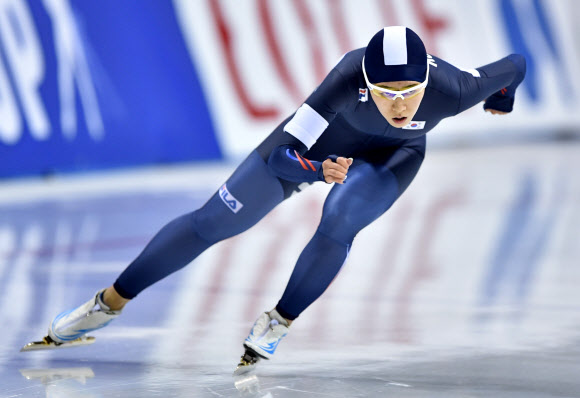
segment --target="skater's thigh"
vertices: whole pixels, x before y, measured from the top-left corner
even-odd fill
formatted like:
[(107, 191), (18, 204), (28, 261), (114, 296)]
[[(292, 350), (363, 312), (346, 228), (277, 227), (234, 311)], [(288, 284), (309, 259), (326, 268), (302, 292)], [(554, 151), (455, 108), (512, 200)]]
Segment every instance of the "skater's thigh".
[(395, 152), (390, 160), (382, 164), (377, 164), (362, 160), (355, 160), (348, 173), (348, 178), (343, 185), (336, 184), (330, 192), (325, 202), (321, 222), (319, 229), (326, 234), (338, 240), (347, 244), (352, 241), (357, 233), (388, 210), (408, 186), (416, 174), (422, 162), (422, 155), (417, 155), (411, 152), (407, 155), (400, 152)]
[(264, 161), (254, 150), (240, 165), (231, 176), (210, 199), (207, 203), (194, 213), (194, 224), (197, 231), (203, 238), (212, 243), (238, 234), (246, 230), (255, 224), (284, 199), (284, 191), (280, 180), (270, 174)]

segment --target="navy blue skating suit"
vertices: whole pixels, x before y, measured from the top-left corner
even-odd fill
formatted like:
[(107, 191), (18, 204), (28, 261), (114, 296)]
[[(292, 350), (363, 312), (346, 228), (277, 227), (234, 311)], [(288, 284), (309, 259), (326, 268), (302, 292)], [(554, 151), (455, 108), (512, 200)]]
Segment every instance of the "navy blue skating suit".
[(454, 116), (487, 99), (486, 107), (511, 112), (515, 90), (525, 76), (525, 59), (515, 54), (471, 71), (463, 71), (436, 57), (430, 57), (429, 81), (417, 113), (405, 128), (393, 128), (379, 112), (366, 86), (362, 71), (363, 48), (347, 53), (297, 111), (277, 127), (247, 158), (203, 207), (172, 221), (161, 230), (115, 282), (115, 288), (121, 296), (131, 299), (147, 287), (189, 263), (209, 246), (247, 230), (294, 192), (299, 192), (301, 184), (322, 180), (321, 162), (333, 155), (354, 158), (345, 184), (335, 184), (326, 198), (320, 223), (314, 235), (300, 256), (284, 293), (276, 308), (286, 319), (294, 319), (323, 293), (342, 267), (357, 233), (388, 210), (409, 185), (417, 173), (424, 159), (426, 136), (443, 118)]

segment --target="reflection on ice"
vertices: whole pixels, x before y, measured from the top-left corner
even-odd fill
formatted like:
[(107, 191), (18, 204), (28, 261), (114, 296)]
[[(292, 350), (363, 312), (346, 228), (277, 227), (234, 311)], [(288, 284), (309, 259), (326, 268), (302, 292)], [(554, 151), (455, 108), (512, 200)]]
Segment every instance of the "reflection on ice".
[(239, 391), (242, 396), (247, 397), (262, 397), (260, 389), (260, 385), (259, 378), (254, 374), (250, 375), (246, 375), (234, 377), (234, 382), (235, 388)]
[(71, 368), (37, 369), (20, 369), (20, 373), (28, 380), (34, 380), (39, 379), (44, 384), (51, 383), (63, 379), (73, 379), (83, 384), (86, 384), (86, 378), (93, 378), (95, 375), (93, 371), (90, 367), (82, 367), (80, 368)]
[(79, 387), (86, 384), (87, 379), (95, 377), (93, 370), (89, 367), (80, 367), (78, 368), (58, 368), (36, 369), (20, 369), (20, 373), (28, 380), (38, 380), (44, 385), (46, 392), (46, 397), (73, 398), (92, 398), (103, 397), (100, 393), (93, 391), (87, 391)]

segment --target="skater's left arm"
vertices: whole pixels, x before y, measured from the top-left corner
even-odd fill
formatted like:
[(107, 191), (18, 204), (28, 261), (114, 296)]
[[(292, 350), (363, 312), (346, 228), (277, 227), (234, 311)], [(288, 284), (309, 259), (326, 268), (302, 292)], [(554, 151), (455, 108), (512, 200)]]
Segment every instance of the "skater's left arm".
[(478, 68), (471, 72), (462, 72), (460, 76), (460, 100), (457, 114), (473, 106), (484, 100), (484, 110), (496, 114), (506, 114), (512, 111), (515, 97), (516, 89), (523, 80), (526, 72), (526, 62), (524, 56), (517, 54), (512, 54), (493, 63)]

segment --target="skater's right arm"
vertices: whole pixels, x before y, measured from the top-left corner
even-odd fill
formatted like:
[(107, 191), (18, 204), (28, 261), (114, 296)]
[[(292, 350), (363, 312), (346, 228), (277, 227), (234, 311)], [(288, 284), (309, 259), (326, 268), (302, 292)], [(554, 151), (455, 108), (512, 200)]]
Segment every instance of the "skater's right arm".
[(292, 118), (284, 127), (285, 136), (282, 144), (272, 150), (268, 160), (268, 164), (273, 174), (281, 178), (295, 182), (312, 182), (319, 181), (342, 183), (353, 161), (330, 153), (328, 158), (322, 162), (313, 161), (304, 157), (305, 153), (313, 146), (338, 113), (342, 112), (353, 100), (358, 100), (352, 93), (358, 93), (358, 90), (353, 89), (350, 81), (335, 67), (324, 80), (299, 108)]
[(323, 162), (312, 161), (302, 156), (306, 151), (306, 146), (294, 137), (289, 137), (289, 141), (295, 140), (294, 144), (285, 144), (274, 148), (268, 160), (268, 165), (272, 173), (276, 176), (290, 181), (299, 182), (305, 182), (324, 181), (327, 183), (337, 183), (342, 184), (346, 178), (347, 172), (353, 160), (342, 157), (331, 155)]

